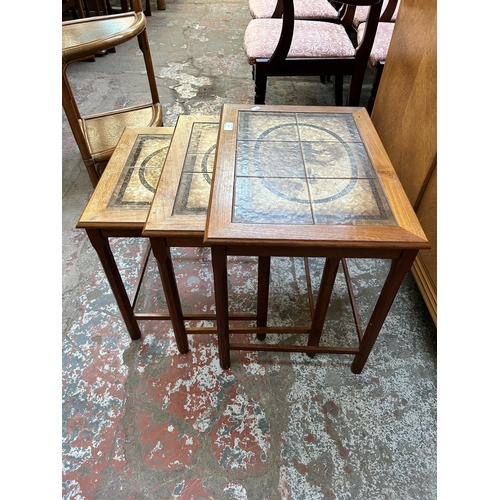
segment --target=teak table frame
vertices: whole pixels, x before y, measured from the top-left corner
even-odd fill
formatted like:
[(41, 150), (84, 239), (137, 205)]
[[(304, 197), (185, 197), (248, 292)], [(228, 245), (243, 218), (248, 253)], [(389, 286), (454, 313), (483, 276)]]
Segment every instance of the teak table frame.
[[(172, 326), (179, 345), (179, 339), (188, 339), (186, 334), (196, 334), (217, 333), (217, 327), (186, 327), (185, 321), (216, 321), (216, 313), (183, 313), (170, 250), (173, 247), (204, 247), (204, 235), (212, 172), (210, 164), (214, 161), (219, 122), (219, 117), (181, 115), (178, 119), (171, 145), (142, 234), (150, 239), (152, 250), (157, 262), (165, 294), (171, 313)], [(268, 259), (263, 259), (259, 264), (259, 298), (256, 313), (238, 313), (230, 315), (231, 320), (246, 321), (256, 321), (260, 325), (266, 323), (267, 305), (267, 293), (269, 274)], [(186, 180), (191, 185), (197, 185), (191, 191), (186, 186)], [(194, 192), (193, 200), (189, 199), (188, 192)], [(186, 340), (185, 351), (179, 349), (181, 353), (186, 352), (188, 348)], [(178, 203), (185, 198), (185, 204)]]
[[(362, 371), (403, 279), (410, 269), (419, 249), (426, 249), (430, 246), (367, 113), (364, 108), (332, 108), (324, 107), (223, 105), (216, 160), (204, 242), (212, 248), (220, 364), (222, 369), (230, 368), (230, 350), (256, 350), (305, 352), (310, 355), (317, 353), (354, 354), (351, 370), (356, 374)], [(379, 186), (376, 195), (381, 206), (386, 198), (386, 213), (393, 213), (387, 222), (317, 223), (321, 215), (326, 220), (338, 214), (328, 212), (320, 213), (321, 207), (311, 202), (314, 222), (297, 224), (276, 218), (269, 223), (254, 222), (262, 205), (263, 218), (269, 211), (283, 212), (282, 207), (268, 209), (267, 199), (257, 197), (256, 191), (260, 189), (268, 194), (272, 191), (271, 180), (261, 172), (239, 177), (239, 168), (255, 168), (255, 161), (243, 162), (243, 167), (237, 166), (240, 150), (260, 147), (259, 139), (279, 130), (282, 113), (298, 116), (285, 125), (292, 128), (294, 120), (307, 122), (308, 114), (317, 115), (329, 134), (344, 147), (346, 139), (333, 123), (337, 117), (352, 116), (354, 133), (359, 135), (373, 168), (363, 182)], [(308, 334), (308, 346), (287, 346), (275, 344), (231, 343), (229, 334), (242, 333), (229, 327), (228, 306), (227, 255), (252, 256), (268, 259), (272, 256), (326, 257), (325, 266), (311, 326), (304, 332)], [(339, 263), (347, 258), (390, 259), (393, 263), (365, 331), (361, 331), (355, 306), (351, 294), (360, 346), (352, 348), (318, 346)], [(255, 130), (248, 132), (242, 124), (243, 112), (247, 118), (251, 115), (277, 117), (267, 130)], [(298, 333), (292, 329), (257, 326), (245, 329), (246, 333), (257, 333), (263, 338), (266, 333)], [(286, 155), (282, 149), (285, 142), (274, 148), (278, 155), (273, 163), (283, 172)], [(254, 203), (256, 213), (248, 220), (249, 209), (239, 210), (242, 202)], [(249, 202), (240, 193), (245, 183), (254, 187), (247, 189), (249, 197), (257, 199)], [(250, 145), (237, 143), (243, 132), (252, 140)], [(298, 197), (291, 190), (288, 198), (295, 202)], [(353, 179), (351, 185), (361, 184), (360, 179)], [(315, 132), (323, 127), (309, 125)], [(359, 210), (364, 214), (365, 207), (358, 203)], [(317, 179), (312, 176), (309, 189)], [(336, 179), (324, 179), (331, 185)], [(286, 204), (284, 195), (279, 203)], [(351, 157), (355, 148), (350, 146)], [(289, 187), (295, 179), (288, 180)], [(267, 187), (263, 190), (259, 183)]]
[[(167, 154), (164, 148), (169, 148), (174, 129), (169, 127), (126, 128), (101, 178), (77, 224), (77, 228), (85, 229), (91, 243), (97, 253), (123, 318), (131, 339), (136, 340), (142, 337), (138, 320), (171, 320), (171, 314), (156, 313), (135, 313), (136, 302), (146, 268), (151, 249), (148, 243), (139, 270), (137, 284), (129, 297), (110, 245), (110, 238), (141, 238), (153, 194), (150, 192), (156, 185), (146, 187), (138, 183), (143, 189), (132, 189), (131, 200), (119, 201), (125, 196), (127, 183), (131, 184), (134, 178), (140, 177), (133, 170), (142, 170), (147, 159), (156, 156), (159, 160), (159, 164), (149, 169), (156, 175), (156, 183)], [(141, 157), (134, 148), (141, 137), (145, 138), (158, 137), (158, 145)], [(181, 353), (187, 351), (185, 338), (177, 339)], [(133, 162), (134, 152), (139, 159)]]

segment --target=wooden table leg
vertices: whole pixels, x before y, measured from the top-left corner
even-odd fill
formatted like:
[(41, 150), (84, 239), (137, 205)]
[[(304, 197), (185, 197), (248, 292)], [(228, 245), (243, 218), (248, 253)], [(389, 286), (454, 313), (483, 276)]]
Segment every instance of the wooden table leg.
[[(265, 256), (260, 256), (258, 263), (258, 287), (257, 310), (257, 327), (267, 327), (268, 302), (269, 296), (270, 268), (271, 257)], [(265, 340), (267, 334), (257, 334), (257, 339), (261, 340)]]
[(189, 350), (187, 335), (183, 317), (182, 308), (169, 247), (164, 238), (150, 238), (151, 246), (152, 250), (157, 262), (161, 279), (169, 310), (170, 317), (178, 349), (181, 354), (186, 354)]
[(214, 280), (217, 329), (220, 365), (222, 369), (228, 369), (230, 366), (230, 353), (229, 330), (228, 299), (227, 264), (227, 260), (226, 247), (222, 246), (214, 246), (212, 249), (212, 261)]
[(359, 353), (355, 355), (351, 368), (352, 373), (358, 374), (362, 371), (388, 313), (404, 278), (410, 270), (418, 251), (410, 250), (402, 251), (400, 258), (392, 260), (392, 265), (384, 285), (378, 299), (359, 346)]
[[(341, 258), (327, 258), (325, 264), (322, 276), (318, 297), (316, 304), (307, 346), (318, 346), (322, 332), (332, 292)], [(308, 354), (309, 357), (314, 357), (315, 354)]]
[(135, 318), (133, 309), (112, 252), (109, 245), (109, 239), (102, 235), (101, 231), (97, 229), (85, 229), (92, 245), (95, 249), (98, 255), (116, 300), (126, 326), (132, 340), (136, 340), (140, 338), (141, 334), (139, 326)]

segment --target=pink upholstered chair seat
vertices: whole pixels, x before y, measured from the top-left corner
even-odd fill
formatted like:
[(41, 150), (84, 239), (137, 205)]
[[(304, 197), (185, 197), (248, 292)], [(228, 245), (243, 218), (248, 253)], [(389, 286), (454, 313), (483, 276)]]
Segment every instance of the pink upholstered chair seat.
[[(394, 28), (395, 23), (390, 22), (386, 23), (379, 23), (369, 59), (369, 63), (371, 66), (375, 66), (380, 62), (386, 59)], [(366, 22), (359, 25), (357, 33), (358, 42), (361, 40), (365, 30)]]
[[(294, 11), (296, 19), (329, 19), (338, 18), (338, 11), (330, 4), (328, 0), (294, 0)], [(271, 18), (276, 6), (277, 0), (249, 0), (249, 9), (251, 14), (254, 19), (258, 19)]]
[[(366, 22), (370, 7), (368, 6), (357, 6), (353, 19), (353, 23), (354, 27), (358, 28), (360, 24)], [(400, 4), (399, 1), (391, 18), (391, 22), (394, 23), (396, 19)], [(382, 12), (384, 12), (388, 4), (389, 0), (383, 0), (382, 5)]]
[[(323, 22), (296, 20), (294, 26), (293, 38), (287, 58), (339, 58), (354, 57), (356, 53), (355, 49), (342, 25)], [(249, 23), (244, 36), (244, 48), (250, 65), (254, 65), (256, 58), (270, 58), (273, 54), (280, 37), (282, 23), (282, 19), (254, 19)]]

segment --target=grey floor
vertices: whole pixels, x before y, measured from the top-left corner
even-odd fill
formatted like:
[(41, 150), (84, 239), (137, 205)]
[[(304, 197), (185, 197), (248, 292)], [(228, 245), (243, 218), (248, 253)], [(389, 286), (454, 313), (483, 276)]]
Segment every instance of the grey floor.
[[(130, 342), (95, 254), (84, 232), (74, 227), (92, 192), (91, 183), (62, 111), (62, 314), (63, 380), (63, 498), (141, 499), (202, 498), (250, 500), (331, 498), (354, 499), (437, 499), (437, 375), (436, 330), (412, 276), (408, 274), (363, 374), (355, 377), (349, 370), (349, 361), (341, 356), (319, 357), (313, 362), (296, 355), (277, 356), (273, 363), (258, 355), (229, 374), (213, 373), (222, 385), (217, 390), (234, 403), (243, 393), (254, 404), (253, 412), (264, 410), (270, 429), (269, 442), (261, 443), (270, 453), (260, 464), (232, 461), (215, 460), (213, 434), (220, 431), (223, 411), (211, 420), (212, 429), (200, 430), (200, 424), (188, 427), (188, 417), (167, 408), (163, 413), (154, 393), (155, 378), (168, 363), (175, 363), (179, 356), (166, 348), (171, 331), (161, 332), (151, 325), (141, 341)], [(179, 114), (218, 115), (222, 103), (253, 103), (253, 86), (250, 67), (246, 62), (242, 46), (243, 32), (250, 19), (246, 0), (208, 2), (175, 0), (160, 12), (153, 1), (153, 14), (148, 19), (148, 32), (166, 126), (173, 126)], [(72, 66), (68, 73), (83, 114), (142, 102), (148, 92), (136, 43), (126, 42), (114, 53)], [(271, 78), (265, 104), (334, 105), (332, 83), (321, 84), (318, 78)], [(146, 439), (146, 432), (161, 432), (160, 423), (180, 428), (200, 443), (192, 460), (179, 455), (180, 466), (173, 471), (150, 461), (155, 450)], [(88, 367), (93, 365), (103, 384), (123, 384), (123, 391), (115, 394), (113, 417), (95, 412), (97, 383)], [(353, 274), (369, 287), (387, 269), (384, 264), (355, 262)], [(92, 434), (103, 433), (98, 443), (83, 445), (82, 427)], [(193, 372), (173, 372), (187, 385), (197, 383)], [(367, 71), (362, 101), (365, 105), (373, 77)], [(117, 365), (109, 381), (98, 363)], [(281, 410), (273, 405), (273, 382), (280, 391)], [(193, 343), (193, 353), (215, 352)], [(329, 324), (332, 334), (342, 328), (332, 319)], [(278, 272), (288, 277), (287, 264), (281, 263)], [(272, 378), (274, 365), (281, 367), (278, 377)], [(109, 449), (103, 429), (112, 434)], [(103, 308), (107, 319), (96, 321)], [(130, 247), (116, 247), (124, 256)], [(141, 429), (139, 438), (130, 429)], [(114, 357), (105, 359), (104, 349)], [(370, 301), (369, 292), (361, 299)]]

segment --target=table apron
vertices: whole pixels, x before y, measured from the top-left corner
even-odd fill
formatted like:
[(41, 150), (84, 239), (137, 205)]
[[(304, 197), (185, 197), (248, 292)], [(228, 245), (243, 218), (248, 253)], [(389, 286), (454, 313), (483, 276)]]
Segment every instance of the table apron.
[[(391, 259), (396, 259), (400, 258), (403, 251), (409, 249), (395, 248), (345, 248), (323, 247), (315, 247), (251, 246), (225, 245), (225, 252), (227, 255), (242, 256), (258, 256), (281, 257), (319, 257), (342, 258), (368, 258)], [(213, 247), (220, 245), (211, 245)]]

